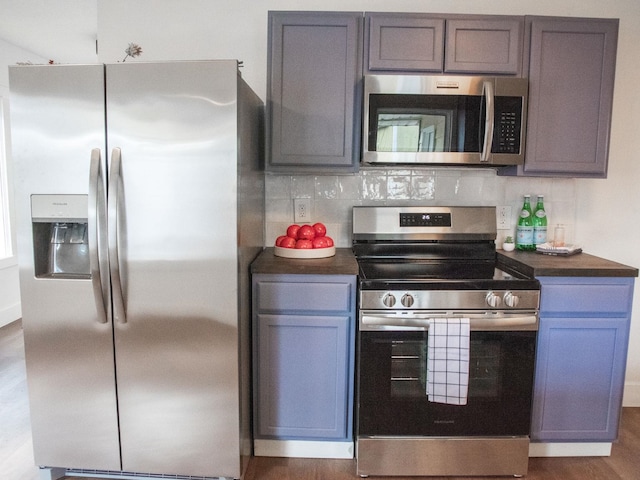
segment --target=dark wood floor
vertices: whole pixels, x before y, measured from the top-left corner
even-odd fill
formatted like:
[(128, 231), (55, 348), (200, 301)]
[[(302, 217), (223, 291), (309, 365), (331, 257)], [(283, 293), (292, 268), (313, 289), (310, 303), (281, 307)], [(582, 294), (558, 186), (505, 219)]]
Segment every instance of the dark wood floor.
[[(38, 480), (38, 469), (33, 465), (24, 364), (24, 351), (21, 324), (16, 322), (0, 329), (0, 478), (10, 480)], [(619, 442), (614, 444), (611, 457), (545, 458), (530, 458), (527, 480), (640, 480), (640, 408), (624, 408)], [(251, 459), (244, 480), (357, 480), (355, 460), (302, 459), (258, 457)], [(370, 477), (379, 480), (415, 480), (417, 477)], [(472, 480), (478, 477), (444, 477), (448, 480)], [(442, 477), (429, 477), (430, 480), (445, 479)], [(83, 480), (78, 477), (68, 477), (77, 480)]]

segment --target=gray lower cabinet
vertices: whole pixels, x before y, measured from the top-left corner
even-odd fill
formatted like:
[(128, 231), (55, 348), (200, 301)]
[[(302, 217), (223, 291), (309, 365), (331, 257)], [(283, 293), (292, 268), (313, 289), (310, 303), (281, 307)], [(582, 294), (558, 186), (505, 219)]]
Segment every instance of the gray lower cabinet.
[(617, 438), (621, 410), (634, 284), (634, 278), (588, 277), (540, 277), (541, 287), (540, 323), (537, 352), (532, 419), (531, 439), (535, 442), (611, 442)]
[(522, 66), (524, 16), (444, 15), (413, 13), (372, 13), (365, 13), (364, 73), (409, 73), (496, 74), (520, 75)]
[(607, 172), (617, 45), (618, 19), (526, 17), (526, 30), (530, 40), (529, 62), (528, 66), (529, 94), (525, 165), (518, 168), (518, 174), (526, 176), (556, 176), (599, 178), (606, 178)]
[(269, 12), (269, 30), (267, 96), (267, 171), (290, 173), (356, 171), (359, 165), (361, 102), (358, 90), (362, 73), (362, 14), (347, 12)]
[(290, 275), (254, 274), (252, 279), (253, 291), (254, 393), (254, 439), (279, 440), (349, 441), (353, 440), (353, 395), (356, 277), (352, 275)]

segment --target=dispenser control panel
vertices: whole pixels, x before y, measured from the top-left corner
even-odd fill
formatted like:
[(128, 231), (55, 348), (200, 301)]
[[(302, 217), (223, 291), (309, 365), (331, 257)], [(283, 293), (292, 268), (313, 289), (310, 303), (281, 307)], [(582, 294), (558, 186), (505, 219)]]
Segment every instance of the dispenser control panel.
[(67, 221), (71, 222), (76, 221), (86, 220), (88, 215), (88, 195), (59, 195), (33, 194), (31, 198), (32, 221), (37, 222)]

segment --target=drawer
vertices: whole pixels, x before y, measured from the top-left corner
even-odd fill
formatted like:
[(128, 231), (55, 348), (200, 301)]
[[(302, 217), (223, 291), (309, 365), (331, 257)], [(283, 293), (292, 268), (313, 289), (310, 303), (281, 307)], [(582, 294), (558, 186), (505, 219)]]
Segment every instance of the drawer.
[(540, 279), (542, 283), (540, 312), (565, 312), (582, 313), (586, 312), (612, 315), (626, 314), (630, 311), (633, 292), (633, 279), (587, 279), (579, 278), (572, 281), (565, 278), (564, 282)]
[(351, 311), (352, 307), (354, 283), (348, 280), (335, 282), (331, 281), (324, 282), (284, 281), (263, 281), (258, 280), (255, 284), (258, 311), (333, 311), (346, 312)]

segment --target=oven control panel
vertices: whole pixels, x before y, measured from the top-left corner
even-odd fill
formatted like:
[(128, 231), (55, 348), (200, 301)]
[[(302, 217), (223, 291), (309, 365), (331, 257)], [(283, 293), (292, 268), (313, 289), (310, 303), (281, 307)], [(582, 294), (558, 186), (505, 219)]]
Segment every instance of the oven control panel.
[(400, 227), (451, 227), (451, 213), (430, 213), (426, 212), (424, 213), (399, 213), (400, 223)]
[(446, 310), (465, 309), (500, 309), (504, 310), (515, 309), (538, 309), (540, 293), (538, 290), (431, 290), (402, 291), (360, 290), (360, 302), (361, 308), (368, 309), (441, 309)]

